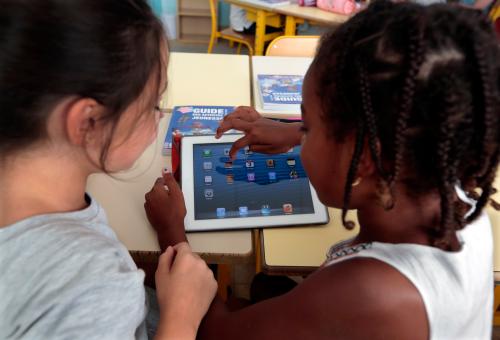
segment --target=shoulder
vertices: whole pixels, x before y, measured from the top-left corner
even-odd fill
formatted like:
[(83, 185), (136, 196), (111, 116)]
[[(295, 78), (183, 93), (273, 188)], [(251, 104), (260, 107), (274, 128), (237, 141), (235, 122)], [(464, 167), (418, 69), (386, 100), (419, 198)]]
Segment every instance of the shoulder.
[(373, 338), (411, 338), (420, 339), (427, 338), (429, 333), (424, 303), (417, 289), (408, 279), (392, 266), (378, 260), (369, 258), (353, 258), (321, 269), (312, 275), (299, 286), (296, 293), (307, 297), (306, 306), (329, 326), (332, 332), (350, 339), (365, 338), (369, 336)]
[(63, 336), (70, 338), (94, 337), (98, 334), (120, 334), (130, 338), (144, 318), (145, 310), (145, 294), (143, 284), (144, 274), (134, 266), (123, 247), (119, 242), (85, 226), (71, 221), (56, 223), (48, 223), (19, 234), (9, 242), (9, 248), (15, 252), (0, 260), (7, 263), (5, 276), (0, 280), (8, 298), (6, 304), (11, 307), (4, 312), (6, 325), (20, 325), (15, 331), (24, 336), (35, 338), (49, 338)]

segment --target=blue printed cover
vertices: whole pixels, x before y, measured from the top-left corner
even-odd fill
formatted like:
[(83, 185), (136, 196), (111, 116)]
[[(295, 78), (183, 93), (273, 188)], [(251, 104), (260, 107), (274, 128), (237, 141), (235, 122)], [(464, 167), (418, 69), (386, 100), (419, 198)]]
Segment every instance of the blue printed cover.
[(302, 90), (303, 76), (299, 75), (266, 75), (258, 74), (258, 81), (263, 104), (264, 107), (269, 106), (289, 104), (294, 105), (300, 105), (302, 101)]
[(172, 146), (172, 138), (174, 133), (184, 136), (189, 135), (204, 135), (215, 134), (221, 120), (228, 114), (234, 111), (234, 107), (230, 106), (181, 106), (173, 108), (172, 115), (164, 142), (163, 153), (166, 154), (170, 153)]

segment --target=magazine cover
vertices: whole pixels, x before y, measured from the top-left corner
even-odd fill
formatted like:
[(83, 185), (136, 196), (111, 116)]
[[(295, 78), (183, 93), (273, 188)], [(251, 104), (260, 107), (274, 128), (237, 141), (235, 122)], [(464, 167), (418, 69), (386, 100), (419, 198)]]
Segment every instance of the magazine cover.
[(291, 105), (300, 105), (302, 101), (302, 90), (303, 76), (297, 75), (258, 75), (258, 82), (263, 105), (265, 110), (275, 108), (279, 109)]
[(218, 129), (219, 122), (226, 115), (234, 111), (234, 107), (230, 106), (179, 106), (173, 108), (172, 116), (169, 125), (165, 139), (163, 149), (163, 154), (167, 155), (171, 153), (172, 145), (173, 135), (178, 134), (183, 136), (188, 135), (200, 135), (215, 134), (217, 127)]

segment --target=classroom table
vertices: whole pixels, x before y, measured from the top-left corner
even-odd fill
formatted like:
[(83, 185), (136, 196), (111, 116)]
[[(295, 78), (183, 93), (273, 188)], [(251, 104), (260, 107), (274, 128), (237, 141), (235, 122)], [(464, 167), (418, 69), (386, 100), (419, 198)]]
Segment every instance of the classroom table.
[(223, 0), (227, 3), (238, 6), (246, 10), (248, 19), (256, 23), (254, 54), (257, 55), (264, 55), (264, 46), (265, 42), (281, 35), (279, 32), (266, 34), (265, 29), (266, 26), (270, 26), (280, 28), (282, 25), (281, 15), (275, 12), (275, 7), (261, 3), (257, 3), (250, 0)]
[(170, 112), (174, 106), (191, 105), (209, 105), (234, 106), (251, 104), (250, 88), (251, 84), (250, 73), (250, 60), (248, 56), (198, 53), (180, 53), (174, 52), (169, 55), (167, 75), (169, 83), (161, 107)]
[(248, 19), (256, 22), (255, 45), (255, 55), (259, 56), (264, 54), (264, 47), (265, 41), (269, 40), (273, 34), (265, 35), (265, 26), (282, 27), (282, 20), (281, 16), (285, 16), (285, 26), (284, 35), (296, 35), (296, 25), (304, 22), (309, 21), (315, 24), (330, 26), (334, 27), (339, 25), (348, 20), (351, 16), (334, 13), (322, 10), (316, 7), (305, 7), (299, 6), (295, 3), (282, 6), (272, 6), (261, 3), (257, 3), (251, 0), (223, 0), (228, 3), (246, 9)]
[(257, 257), (263, 271), (269, 274), (306, 275), (318, 268), (325, 261), (327, 252), (331, 246), (341, 241), (355, 237), (359, 231), (359, 227), (355, 211), (349, 211), (346, 219), (355, 222), (356, 226), (353, 230), (348, 230), (344, 228), (341, 222), (341, 211), (338, 209), (328, 208), (330, 220), (326, 225), (268, 229), (262, 229), (260, 232), (260, 256)]
[[(356, 222), (356, 228), (351, 231), (346, 230), (341, 223), (340, 209), (329, 208), (330, 223), (325, 226), (298, 227), (275, 229), (264, 229), (260, 231), (260, 239), (259, 260), (263, 271), (272, 274), (306, 275), (317, 269), (324, 262), (329, 247), (340, 241), (352, 238), (359, 232), (359, 225), (354, 211), (349, 211), (347, 219)], [(487, 212), (492, 223), (494, 250), (494, 264), (493, 269), (496, 282), (500, 282), (500, 245), (500, 212), (489, 206)], [(495, 184), (495, 188), (500, 188), (500, 169)], [(493, 196), (498, 203), (500, 200), (500, 191)]]
[(301, 24), (307, 21), (318, 25), (335, 27), (347, 21), (352, 16), (330, 12), (314, 7), (309, 7), (299, 6), (296, 4), (289, 4), (291, 5), (280, 6), (274, 9), (276, 12), (286, 16), (284, 35), (296, 35), (296, 28), (297, 24)]
[[(147, 149), (133, 168), (123, 173), (110, 176), (102, 174), (92, 175), (88, 184), (88, 192), (101, 203), (107, 213), (110, 224), (119, 238), (132, 253), (157, 253), (159, 249), (155, 233), (147, 220), (143, 206), (145, 193), (150, 190), (156, 178), (161, 175), (161, 169), (170, 165), (170, 157), (162, 156), (161, 152), (169, 120), (171, 115), (167, 113), (160, 123), (157, 141)], [(164, 102), (170, 108), (177, 105), (250, 105), (250, 91), (249, 60), (247, 56), (171, 53), (169, 58), (168, 75), (169, 85)], [(194, 251), (201, 254), (209, 263), (226, 263), (250, 262), (253, 254), (253, 239), (251, 230), (243, 231), (211, 232), (188, 233), (188, 239)]]
[(277, 111), (263, 109), (262, 100), (259, 91), (259, 85), (257, 79), (258, 74), (287, 75), (305, 75), (313, 59), (308, 57), (288, 57), (254, 56), (252, 59), (252, 75), (254, 108), (264, 116), (271, 118), (294, 119), (300, 119), (301, 114), (300, 109), (293, 111), (285, 111), (281, 112)]

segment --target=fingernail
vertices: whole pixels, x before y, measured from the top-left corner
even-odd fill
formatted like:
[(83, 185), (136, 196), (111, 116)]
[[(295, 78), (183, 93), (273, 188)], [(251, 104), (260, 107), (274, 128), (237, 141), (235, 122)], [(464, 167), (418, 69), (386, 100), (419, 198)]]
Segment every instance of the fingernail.
[(165, 168), (162, 169), (162, 172), (165, 174), (170, 173), (169, 169), (165, 167)]

